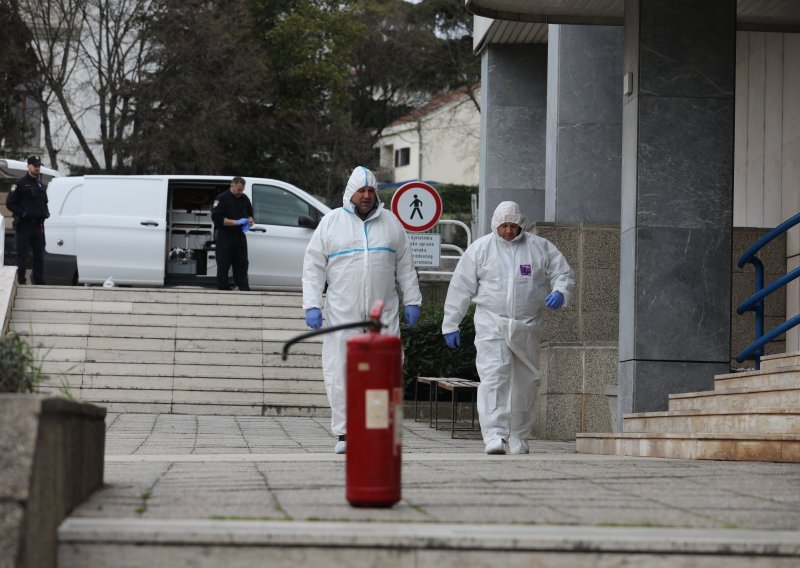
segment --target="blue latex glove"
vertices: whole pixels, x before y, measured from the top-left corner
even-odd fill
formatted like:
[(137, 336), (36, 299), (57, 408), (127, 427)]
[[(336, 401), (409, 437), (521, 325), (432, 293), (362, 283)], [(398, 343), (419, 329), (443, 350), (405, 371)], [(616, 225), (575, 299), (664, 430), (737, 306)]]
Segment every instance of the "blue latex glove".
[(249, 225), (249, 222), (247, 218), (241, 218), (236, 221), (236, 225), (242, 226)]
[(455, 331), (443, 335), (445, 341), (447, 345), (450, 349), (454, 349), (460, 346), (460, 331)]
[(322, 326), (322, 314), (320, 308), (310, 308), (306, 311), (305, 318), (307, 326), (312, 329), (320, 329)]
[(249, 229), (249, 222), (244, 223), (246, 224), (241, 225), (241, 229), (243, 233), (247, 233)]
[(406, 323), (409, 327), (413, 327), (416, 323), (420, 317), (421, 313), (420, 307), (416, 305), (408, 305), (404, 307), (404, 319)]
[(545, 298), (545, 304), (547, 308), (554, 309), (558, 309), (563, 305), (564, 301), (564, 297), (562, 293), (557, 291), (553, 291)]

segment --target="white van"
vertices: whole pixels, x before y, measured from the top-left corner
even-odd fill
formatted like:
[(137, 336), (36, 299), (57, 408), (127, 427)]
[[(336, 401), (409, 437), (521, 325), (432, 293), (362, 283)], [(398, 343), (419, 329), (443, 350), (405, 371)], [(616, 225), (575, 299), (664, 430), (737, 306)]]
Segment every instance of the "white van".
[[(47, 188), (51, 216), (45, 223), (46, 238), (45, 279), (49, 284), (101, 284), (111, 277), (116, 284), (140, 286), (187, 285), (215, 286), (216, 264), (211, 208), (216, 195), (229, 189), (231, 177), (178, 175), (127, 176), (93, 175), (89, 176), (54, 178)], [(277, 180), (244, 176), (246, 180), (245, 192), (253, 203), (255, 225), (247, 232), (250, 288), (300, 288), (304, 251), (319, 221), (330, 210), (323, 203), (293, 185)]]

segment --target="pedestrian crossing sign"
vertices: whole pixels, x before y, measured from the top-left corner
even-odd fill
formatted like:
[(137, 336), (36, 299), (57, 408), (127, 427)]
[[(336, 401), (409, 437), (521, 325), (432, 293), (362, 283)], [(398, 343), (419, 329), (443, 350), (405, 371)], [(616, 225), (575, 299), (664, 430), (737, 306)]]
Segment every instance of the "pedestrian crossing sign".
[(436, 189), (427, 183), (416, 181), (403, 184), (393, 195), (391, 201), (391, 209), (407, 231), (416, 232), (423, 232), (430, 229), (439, 221), (443, 209), (442, 200)]

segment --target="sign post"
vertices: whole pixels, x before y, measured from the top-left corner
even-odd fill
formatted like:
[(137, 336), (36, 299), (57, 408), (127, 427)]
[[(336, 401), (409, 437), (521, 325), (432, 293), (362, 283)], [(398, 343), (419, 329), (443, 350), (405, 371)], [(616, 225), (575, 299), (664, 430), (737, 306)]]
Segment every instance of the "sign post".
[(414, 233), (409, 235), (409, 243), (416, 266), (433, 267), (438, 267), (440, 260), (440, 244), (441, 236), (437, 234), (418, 234), (433, 228), (439, 220), (443, 210), (442, 200), (435, 188), (425, 182), (416, 181), (403, 184), (393, 195), (391, 201), (391, 210), (407, 231)]

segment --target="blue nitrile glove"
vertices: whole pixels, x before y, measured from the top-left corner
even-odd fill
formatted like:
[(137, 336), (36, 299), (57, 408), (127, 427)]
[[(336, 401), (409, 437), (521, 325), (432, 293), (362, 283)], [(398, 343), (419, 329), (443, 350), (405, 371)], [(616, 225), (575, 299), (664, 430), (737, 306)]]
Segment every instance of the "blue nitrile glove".
[(307, 326), (312, 329), (320, 329), (322, 326), (322, 314), (320, 308), (309, 308), (306, 312), (305, 318)]
[(408, 305), (404, 307), (404, 319), (406, 323), (409, 327), (413, 327), (416, 323), (420, 317), (421, 313), (420, 307), (416, 305)]
[(460, 346), (460, 333), (457, 329), (457, 331), (451, 332), (443, 335), (445, 341), (447, 345), (450, 349), (454, 349)]
[(246, 218), (241, 218), (236, 221), (236, 224), (240, 226), (244, 226), (249, 225), (249, 220)]
[(545, 298), (545, 304), (548, 308), (553, 309), (558, 309), (563, 305), (564, 301), (564, 297), (562, 293), (557, 291), (553, 291)]
[(250, 227), (249, 226), (249, 222), (244, 223), (246, 224), (241, 225), (241, 229), (243, 233), (247, 233)]

